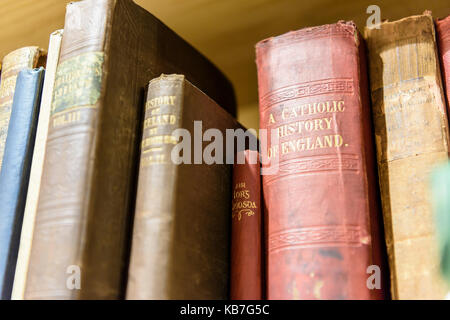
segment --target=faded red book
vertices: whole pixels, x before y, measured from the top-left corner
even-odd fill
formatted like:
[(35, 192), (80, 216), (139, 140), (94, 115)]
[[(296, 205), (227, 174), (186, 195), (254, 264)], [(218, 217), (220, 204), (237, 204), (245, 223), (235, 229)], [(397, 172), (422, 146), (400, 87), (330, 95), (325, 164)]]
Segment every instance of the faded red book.
[(239, 153), (244, 153), (245, 162), (240, 164), (234, 164), (233, 169), (232, 218), (231, 230), (232, 228), (231, 247), (230, 298), (233, 300), (259, 300), (263, 298), (262, 293), (262, 280), (263, 276), (262, 267), (262, 232), (261, 209), (261, 185), (259, 156), (257, 151), (246, 150)]
[(363, 40), (352, 21), (333, 24), (299, 30), (259, 42), (256, 47), (258, 74), (260, 118), (260, 128), (270, 129), (268, 142), (272, 141), (271, 130), (275, 129), (279, 139), (276, 145), (268, 144), (268, 153), (262, 157), (270, 160), (270, 164), (279, 163), (279, 168), (276, 174), (263, 175), (263, 188), (267, 241), (267, 299), (380, 299), (384, 297), (384, 269), (381, 237), (379, 233), (380, 219), (374, 151)]
[(446, 93), (446, 97), (447, 105), (450, 109), (450, 16), (445, 17), (447, 18), (437, 20), (436, 23), (437, 38), (438, 40), (439, 53), (441, 62), (441, 67), (443, 78), (443, 82)]

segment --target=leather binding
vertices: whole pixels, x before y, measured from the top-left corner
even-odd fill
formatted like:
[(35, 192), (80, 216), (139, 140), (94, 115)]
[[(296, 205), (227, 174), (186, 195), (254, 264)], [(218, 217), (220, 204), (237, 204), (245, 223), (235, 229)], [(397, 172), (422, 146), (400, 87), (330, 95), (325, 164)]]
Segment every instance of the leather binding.
[(0, 168), (1, 168), (4, 150), (13, 100), (17, 76), (20, 71), (29, 68), (33, 68), (45, 65), (46, 54), (44, 50), (34, 46), (20, 48), (11, 52), (4, 57), (2, 63), (2, 68), (0, 90)]
[(244, 150), (244, 155), (245, 163), (240, 164), (236, 163), (233, 166), (232, 200), (231, 235), (230, 299), (234, 300), (261, 300), (263, 297), (263, 254), (261, 204), (261, 182), (259, 156), (258, 151), (248, 150)]
[[(149, 83), (146, 101), (136, 205), (126, 299), (228, 299), (229, 273), (230, 229), (232, 164), (224, 164), (225, 159), (218, 155), (221, 163), (208, 164), (193, 154), (201, 146), (204, 151), (208, 142), (198, 143), (195, 139), (202, 139), (200, 130), (204, 132), (209, 129), (219, 130), (225, 138), (225, 129), (241, 128), (236, 120), (209, 97), (194, 86), (182, 75), (160, 75)], [(171, 154), (179, 140), (174, 133), (175, 129), (183, 129), (190, 133), (190, 140), (181, 139), (191, 148), (190, 155), (185, 154), (190, 163), (177, 164), (171, 160)], [(194, 121), (201, 121), (201, 129), (194, 129)]]
[(164, 72), (180, 72), (232, 113), (234, 109), (234, 95), (230, 83), (209, 61), (153, 16), (130, 0), (87, 0), (68, 4), (60, 55), (55, 82), (43, 172), (25, 292), (25, 299), (116, 299), (124, 297), (129, 249), (131, 220), (135, 199), (139, 128), (142, 111), (143, 88), (147, 85), (148, 81)]
[(63, 30), (57, 30), (50, 35), (44, 82), (42, 92), (42, 96), (33, 154), (30, 172), (29, 184), (27, 194), (21, 233), (20, 240), (20, 244), (17, 261), (12, 294), (11, 299), (16, 300), (22, 300), (25, 288), (26, 273), (27, 272), (36, 212), (43, 167), (43, 160), (45, 151), (48, 129), (52, 96), (57, 64), (59, 57), (61, 40), (62, 38)]
[(369, 50), (371, 92), (376, 139), (378, 168), (391, 280), (391, 290), (393, 299), (439, 299), (444, 297), (447, 290), (439, 274), (439, 261), (435, 226), (432, 212), (430, 194), (430, 172), (436, 166), (448, 160), (448, 124), (437, 53), (434, 24), (431, 14), (427, 13), (421, 15), (408, 17), (394, 22), (385, 22), (380, 25), (380, 29), (367, 29), (365, 34)]
[(445, 89), (446, 95), (447, 107), (450, 108), (450, 16), (445, 17), (447, 18), (441, 19), (436, 20), (436, 29), (438, 44), (440, 60), (441, 60), (441, 68), (443, 79), (443, 85)]
[(27, 69), (20, 72), (17, 79), (7, 138), (5, 146), (4, 159), (0, 175), (0, 201), (1, 205), (0, 214), (0, 275), (1, 299), (10, 299), (14, 277), (19, 244), (22, 221), (26, 198), (32, 156), (39, 109), (44, 71), (42, 67), (38, 69)]
[[(268, 129), (269, 142), (267, 154), (262, 158), (270, 160), (270, 166), (278, 161), (278, 173), (263, 175), (263, 189), (267, 240), (267, 299), (379, 299), (384, 297), (383, 275), (386, 271), (383, 265), (383, 252), (379, 226), (381, 222), (376, 190), (376, 173), (364, 50), (364, 44), (354, 24), (341, 21), (335, 24), (302, 29), (259, 42), (256, 47), (259, 92), (260, 128)], [(370, 275), (366, 272), (372, 264), (380, 267), (378, 274), (381, 286), (369, 289), (367, 282)], [(279, 137), (277, 144), (271, 145), (272, 128)]]

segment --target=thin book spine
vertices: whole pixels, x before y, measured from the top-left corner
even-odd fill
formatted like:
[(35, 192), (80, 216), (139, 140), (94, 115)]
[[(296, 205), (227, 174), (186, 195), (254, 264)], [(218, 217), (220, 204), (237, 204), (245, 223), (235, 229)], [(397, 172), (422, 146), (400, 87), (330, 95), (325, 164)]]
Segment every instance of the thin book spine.
[(12, 297), (13, 300), (22, 300), (24, 295), (26, 275), (27, 273), (33, 232), (41, 181), (48, 129), (53, 91), (56, 72), (60, 51), (63, 30), (57, 30), (51, 34), (49, 44), (44, 82), (42, 92), (42, 96), (39, 115), (32, 161), (28, 189), (21, 234), (20, 243), (13, 288)]
[[(261, 196), (261, 182), (259, 156), (258, 152), (253, 150), (245, 150), (238, 153), (244, 153), (244, 163), (237, 163), (233, 164), (232, 199), (231, 232), (231, 239), (230, 300), (259, 300), (263, 299), (263, 280), (264, 276), (263, 267), (262, 223)], [(239, 159), (238, 155), (235, 159)]]
[(446, 93), (447, 111), (448, 114), (450, 110), (450, 49), (450, 16), (445, 17), (447, 18), (441, 19), (436, 20), (436, 31), (438, 43), (439, 52), (441, 63), (441, 68), (443, 79), (443, 85)]
[[(171, 271), (171, 254), (174, 243), (169, 240), (175, 238), (174, 233), (176, 218), (176, 209), (177, 169), (178, 165), (171, 160), (171, 150), (177, 141), (171, 133), (180, 127), (182, 119), (183, 103), (184, 75), (163, 75), (150, 81), (145, 106), (139, 173), (131, 257), (127, 290), (127, 299), (168, 299), (171, 295), (170, 281)], [(151, 254), (147, 253), (148, 248), (158, 251)], [(144, 284), (141, 279), (145, 279)]]
[[(74, 2), (67, 5), (65, 24), (54, 85), (41, 186), (39, 197), (24, 296), (25, 299), (66, 299), (99, 298), (110, 299), (118, 297), (120, 273), (114, 273), (116, 279), (108, 281), (104, 278), (108, 276), (107, 268), (116, 268), (116, 259), (109, 260), (109, 265), (99, 264), (95, 266), (100, 273), (93, 276), (86, 262), (86, 245), (94, 251), (101, 246), (100, 242), (89, 242), (89, 225), (94, 223), (88, 213), (92, 198), (93, 180), (98, 171), (94, 170), (100, 126), (99, 116), (102, 114), (108, 73), (107, 69), (111, 23), (114, 1), (103, 0)], [(67, 280), (73, 270), (79, 271), (80, 281), (71, 283)], [(106, 255), (113, 250), (120, 250), (119, 246), (113, 249), (108, 245), (96, 256)], [(97, 218), (101, 219), (102, 212), (97, 212)], [(102, 229), (95, 230), (100, 234)], [(98, 289), (104, 285), (103, 290)]]

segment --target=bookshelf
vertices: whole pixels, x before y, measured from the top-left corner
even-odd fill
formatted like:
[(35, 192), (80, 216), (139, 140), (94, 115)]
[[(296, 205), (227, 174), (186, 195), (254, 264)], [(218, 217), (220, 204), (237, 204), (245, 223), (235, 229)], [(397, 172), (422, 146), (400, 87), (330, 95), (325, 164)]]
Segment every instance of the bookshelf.
[[(335, 22), (339, 20), (354, 20), (362, 31), (368, 16), (365, 9), (372, 4), (377, 4), (381, 9), (381, 19), (395, 20), (410, 15), (422, 13), (426, 9), (432, 10), (435, 16), (444, 16), (450, 14), (450, 2), (443, 0), (398, 0), (394, 1), (360, 0), (347, 0), (343, 1), (327, 0), (306, 1), (302, 0), (136, 0), (135, 2), (147, 9), (191, 43), (224, 71), (233, 82), (238, 99), (238, 118), (245, 126), (258, 128), (257, 89), (257, 81), (254, 57), (254, 46), (259, 40), (303, 27)], [(25, 45), (38, 45), (46, 48), (48, 44), (48, 37), (51, 32), (63, 26), (66, 0), (2, 0), (0, 6), (0, 56), (2, 57), (10, 51)]]

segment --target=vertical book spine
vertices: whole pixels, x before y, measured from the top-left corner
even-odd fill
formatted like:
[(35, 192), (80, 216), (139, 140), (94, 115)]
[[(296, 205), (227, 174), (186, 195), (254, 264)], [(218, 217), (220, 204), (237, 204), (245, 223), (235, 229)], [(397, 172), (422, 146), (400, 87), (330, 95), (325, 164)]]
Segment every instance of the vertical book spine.
[(11, 112), (16, 82), (18, 74), (21, 70), (28, 68), (32, 68), (40, 66), (41, 58), (45, 57), (44, 51), (37, 47), (23, 47), (10, 53), (3, 58), (2, 67), (0, 91), (0, 169), (2, 163), (3, 155), (6, 139)]
[(379, 29), (365, 29), (369, 52), (371, 90), (380, 188), (390, 269), (392, 295), (394, 299), (438, 299), (445, 297), (446, 287), (439, 275), (439, 263), (434, 221), (431, 208), (429, 185), (431, 170), (440, 163), (445, 162), (448, 157), (448, 124), (438, 61), (433, 19), (429, 14), (405, 18), (399, 21), (382, 23)]
[(56, 70), (59, 57), (62, 34), (63, 30), (58, 30), (51, 34), (50, 39), (46, 65), (46, 69), (39, 115), (32, 161), (30, 173), (29, 185), (27, 193), (20, 243), (13, 288), (12, 297), (13, 300), (22, 300), (24, 292), (29, 259), (36, 212), (42, 174), (43, 165), (49, 121), (52, 97)]
[(370, 113), (368, 97), (361, 38), (354, 24), (350, 22), (339, 22), (335, 24), (304, 29), (260, 42), (256, 47), (260, 109), (260, 127), (268, 130), (269, 142), (273, 133), (278, 136), (278, 144), (269, 143), (267, 157), (270, 161), (279, 163), (278, 173), (263, 176), (263, 192), (267, 218), (267, 299), (377, 299), (385, 297), (381, 286), (370, 288), (367, 284), (367, 270), (369, 266), (381, 264), (378, 241), (378, 209), (375, 186), (375, 165), (372, 159), (373, 147), (370, 124)]
[(178, 75), (164, 75), (149, 82), (145, 109), (137, 194), (136, 206), (127, 292), (127, 299), (171, 299), (170, 281), (171, 267), (174, 262), (171, 255), (173, 245), (175, 221), (176, 203), (177, 165), (171, 159), (171, 150), (178, 141), (172, 134), (174, 130), (180, 127), (183, 107), (184, 76)]
[(18, 75), (7, 138), (5, 146), (4, 160), (0, 175), (0, 202), (1, 206), (0, 213), (0, 286), (2, 299), (9, 299), (11, 294), (18, 251), (22, 221), (25, 204), (36, 130), (44, 71), (43, 68), (22, 70)]
[[(89, 221), (87, 213), (89, 209), (97, 141), (99, 134), (99, 116), (101, 112), (106, 78), (105, 67), (108, 49), (107, 37), (112, 13), (111, 0), (72, 2), (67, 7), (64, 31), (54, 85), (43, 171), (28, 271), (25, 292), (25, 299), (59, 299), (92, 298), (89, 291), (95, 282), (83, 281), (88, 273), (84, 264), (86, 246), (93, 247), (94, 243), (86, 243), (87, 228)], [(78, 270), (81, 279), (79, 284), (68, 283), (68, 276), (72, 270)], [(107, 298), (116, 297), (114, 291), (105, 288), (98, 297)]]
[[(245, 163), (239, 164), (235, 163), (233, 167), (232, 198), (231, 246), (230, 297), (233, 300), (259, 300), (263, 298), (262, 245), (262, 240), (261, 199), (261, 192), (259, 155), (257, 151), (246, 150), (239, 152), (244, 153)], [(239, 159), (239, 155), (235, 158)]]
[(441, 64), (441, 69), (443, 77), (443, 84), (446, 90), (447, 108), (450, 108), (450, 15), (444, 19), (436, 21), (437, 34)]

